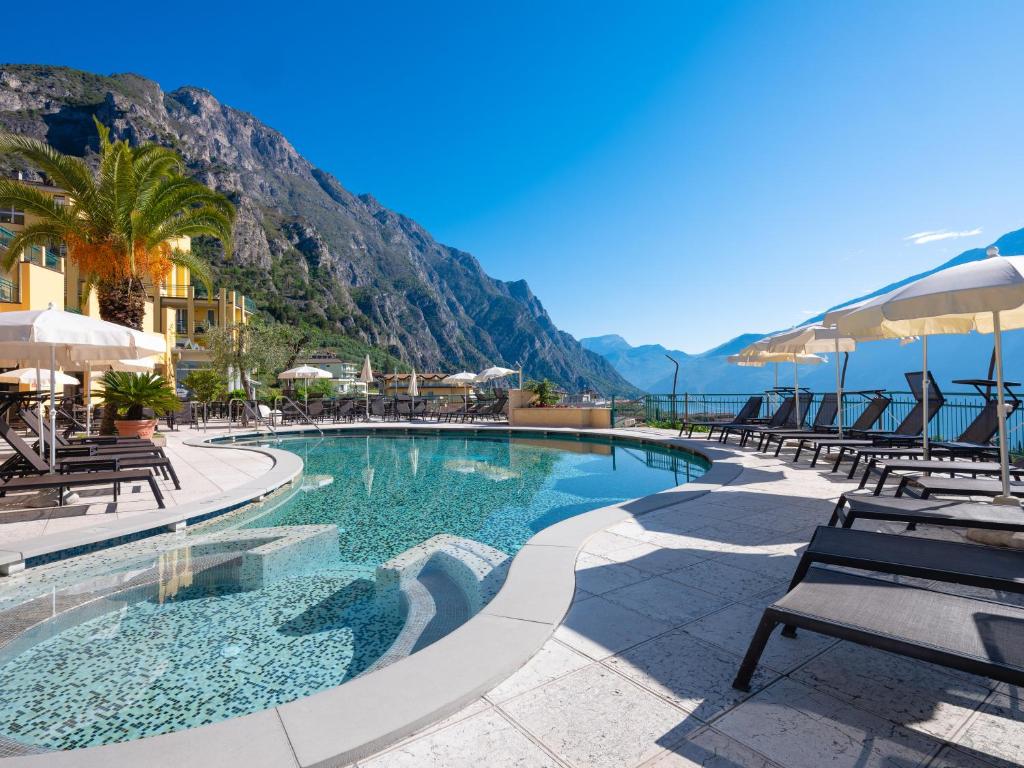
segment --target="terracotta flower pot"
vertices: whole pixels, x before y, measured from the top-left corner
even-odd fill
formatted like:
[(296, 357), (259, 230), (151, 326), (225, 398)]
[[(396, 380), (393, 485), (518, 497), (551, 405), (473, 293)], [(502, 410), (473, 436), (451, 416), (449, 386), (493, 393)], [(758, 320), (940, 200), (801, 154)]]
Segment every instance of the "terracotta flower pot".
[(115, 425), (118, 435), (126, 437), (132, 437), (137, 436), (143, 439), (151, 438), (158, 424), (158, 419), (143, 419), (141, 420), (116, 420)]

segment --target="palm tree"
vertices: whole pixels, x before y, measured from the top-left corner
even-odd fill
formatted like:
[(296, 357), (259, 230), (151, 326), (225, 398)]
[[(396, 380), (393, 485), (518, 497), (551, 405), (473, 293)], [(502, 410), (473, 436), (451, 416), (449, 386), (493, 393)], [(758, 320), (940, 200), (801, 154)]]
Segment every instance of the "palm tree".
[(183, 175), (184, 164), (177, 152), (152, 143), (134, 147), (122, 140), (110, 141), (110, 130), (94, 118), (99, 135), (99, 165), (95, 172), (84, 159), (60, 153), (42, 141), (12, 134), (0, 134), (0, 154), (14, 154), (29, 162), (67, 192), (67, 203), (61, 204), (37, 188), (16, 180), (0, 179), (0, 207), (20, 208), (38, 219), (13, 237), (1, 264), (10, 270), (25, 247), (65, 242), (70, 260), (78, 265), (91, 287), (97, 287), (101, 318), (141, 330), (145, 306), (144, 277), (157, 285), (166, 279), (175, 265), (189, 268), (193, 277), (209, 286), (212, 278), (209, 264), (194, 255), (172, 248), (176, 238), (204, 235), (218, 239), (230, 256), (234, 207), (226, 197)]

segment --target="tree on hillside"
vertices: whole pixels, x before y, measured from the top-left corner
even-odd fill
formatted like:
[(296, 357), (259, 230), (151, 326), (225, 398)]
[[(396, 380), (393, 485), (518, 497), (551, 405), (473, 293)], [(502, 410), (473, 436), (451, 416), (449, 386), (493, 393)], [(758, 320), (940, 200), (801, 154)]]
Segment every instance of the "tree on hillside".
[(287, 368), (300, 356), (305, 353), (309, 338), (303, 329), (283, 324), (270, 324), (259, 318), (254, 318), (245, 324), (210, 327), (204, 336), (206, 347), (211, 353), (213, 367), (228, 379), (235, 375), (241, 377), (242, 387), (250, 398), (254, 396), (255, 377), (271, 378)]
[(0, 207), (18, 208), (38, 219), (13, 237), (3, 258), (3, 267), (10, 269), (27, 246), (51, 247), (65, 242), (69, 259), (80, 267), (90, 284), (97, 287), (101, 318), (141, 330), (145, 306), (144, 278), (158, 285), (167, 278), (174, 265), (190, 268), (193, 278), (210, 286), (211, 272), (207, 262), (172, 246), (177, 238), (205, 235), (216, 238), (230, 255), (234, 207), (226, 197), (183, 175), (184, 163), (175, 151), (152, 143), (133, 147), (125, 140), (111, 141), (109, 129), (94, 119), (99, 135), (99, 165), (95, 172), (84, 159), (61, 153), (40, 140), (13, 134), (0, 134), (0, 153), (19, 156), (46, 174), (51, 181), (68, 193), (63, 204), (35, 186), (16, 180), (0, 179)]

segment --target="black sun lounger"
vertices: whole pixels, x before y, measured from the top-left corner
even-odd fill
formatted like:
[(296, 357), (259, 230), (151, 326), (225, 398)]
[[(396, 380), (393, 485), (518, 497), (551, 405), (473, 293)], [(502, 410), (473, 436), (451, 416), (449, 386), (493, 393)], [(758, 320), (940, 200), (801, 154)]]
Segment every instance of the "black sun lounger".
[[(722, 427), (719, 442), (727, 442), (730, 435), (735, 434), (739, 435), (741, 444), (746, 443), (746, 430), (755, 429), (775, 428), (789, 426), (796, 428), (794, 421), (795, 415), (794, 410), (795, 398), (791, 396), (786, 396), (769, 420), (765, 422), (760, 421), (747, 424), (735, 424)], [(801, 415), (806, 416), (806, 407), (801, 409)], [(805, 393), (809, 402), (810, 397), (809, 393)]]
[[(955, 441), (934, 441), (930, 443), (930, 453), (942, 457), (981, 459), (998, 459), (998, 448), (990, 444), (998, 429), (998, 401), (990, 400), (983, 407), (980, 412)], [(924, 454), (923, 446), (884, 446), (860, 449), (856, 453), (852, 470), (855, 470), (861, 460), (868, 459), (866, 475), (872, 471), (879, 458), (923, 458)], [(1017, 406), (1013, 403), (1007, 403), (1009, 416)], [(866, 476), (862, 481), (861, 488), (867, 481)]]
[[(845, 429), (854, 434), (872, 429), (880, 420), (891, 403), (891, 398), (880, 394), (872, 398), (853, 424)], [(837, 439), (837, 434), (816, 434), (806, 433), (806, 438), (802, 435), (792, 439), (799, 439), (794, 461), (798, 460), (803, 449), (812, 445), (819, 440)]]
[(824, 393), (814, 419), (809, 429), (799, 429), (787, 427), (773, 428), (766, 428), (759, 433), (759, 442), (757, 450), (760, 452), (769, 449), (773, 440), (778, 440), (779, 444), (775, 452), (777, 457), (785, 441), (791, 439), (796, 439), (808, 435), (821, 435), (830, 431), (838, 414), (838, 398), (836, 393)]
[[(896, 497), (902, 496), (909, 486), (916, 492), (919, 498), (927, 499), (934, 494), (945, 496), (982, 496), (995, 497), (1002, 494), (1001, 480), (997, 479), (975, 478), (953, 478), (909, 475), (902, 477), (896, 491)], [(1010, 482), (1010, 495), (1018, 497), (1024, 496), (1024, 482)]]
[(839, 499), (828, 525), (849, 528), (859, 519), (906, 523), (910, 530), (921, 524), (1019, 532), (1024, 532), (1024, 512), (1019, 508), (975, 502), (964, 502), (956, 500), (920, 499), (909, 497), (877, 497), (869, 495), (845, 494)]
[(1016, 685), (1024, 684), (1024, 608), (975, 597), (967, 597), (822, 567), (818, 563), (887, 574), (902, 575), (1014, 593), (1024, 593), (1024, 552), (961, 543), (833, 528), (819, 527), (799, 564), (789, 592), (765, 610), (732, 686), (749, 691), (750, 681), (773, 630), (781, 623), (791, 632), (799, 628)]
[(796, 406), (792, 407), (788, 416), (782, 421), (781, 425), (775, 426), (768, 424), (756, 424), (740, 427), (736, 431), (741, 434), (740, 446), (745, 446), (753, 436), (759, 437), (766, 432), (780, 429), (795, 430), (803, 430), (813, 401), (813, 392), (800, 392), (798, 397), (799, 411), (799, 423), (797, 422), (798, 416)]
[[(832, 471), (837, 472), (843, 460), (849, 451), (879, 445), (893, 445), (900, 446), (915, 445), (921, 441), (924, 404), (921, 384), (923, 377), (921, 372), (907, 372), (905, 376), (912, 392), (917, 399), (917, 403), (893, 432), (870, 430), (862, 431), (851, 428), (849, 438), (840, 439), (831, 437), (825, 439), (801, 441), (794, 460), (798, 458), (802, 448), (813, 445), (815, 449), (811, 464), (812, 468), (816, 464), (822, 449), (837, 449), (838, 453), (834, 462)], [(929, 371), (928, 377), (929, 383), (928, 418), (930, 424), (946, 401)], [(856, 469), (856, 462), (849, 475), (851, 479)]]
[[(968, 475), (972, 477), (1000, 475), (1000, 462), (986, 461), (965, 461), (930, 459), (898, 459), (894, 460), (884, 459), (879, 466), (877, 457), (869, 461), (858, 488), (863, 489), (866, 485), (871, 472), (877, 470), (880, 474), (874, 490), (874, 495), (879, 495), (892, 472), (904, 472), (916, 475), (947, 474), (951, 477)], [(1021, 480), (1024, 475), (1024, 468), (1014, 466), (1010, 466), (1009, 473), (1016, 480)]]
[(113, 484), (113, 502), (117, 503), (121, 482), (147, 482), (160, 509), (165, 508), (165, 502), (155, 477), (149, 469), (126, 469), (116, 471), (79, 472), (66, 474), (58, 473), (12, 478), (0, 483), (0, 497), (4, 497), (10, 491), (58, 489), (58, 504), (62, 506), (65, 489), (104, 484)]
[(704, 420), (689, 420), (682, 423), (678, 436), (682, 437), (684, 430), (688, 430), (687, 438), (691, 438), (695, 427), (705, 427), (709, 429), (707, 437), (710, 440), (716, 428), (733, 425), (754, 423), (758, 416), (763, 402), (763, 396), (751, 396), (735, 415), (732, 419)]

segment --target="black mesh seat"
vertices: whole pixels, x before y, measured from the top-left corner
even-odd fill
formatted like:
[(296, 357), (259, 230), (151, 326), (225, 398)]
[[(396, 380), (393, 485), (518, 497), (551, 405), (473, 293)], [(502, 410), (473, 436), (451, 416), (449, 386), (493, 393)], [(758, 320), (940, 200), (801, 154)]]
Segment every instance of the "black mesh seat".
[(839, 499), (828, 526), (852, 527), (857, 519), (907, 523), (912, 528), (919, 524), (1012, 531), (1024, 531), (1024, 512), (1018, 508), (974, 502), (964, 502), (956, 500), (922, 499), (907, 497), (879, 497), (868, 495), (845, 494)]

